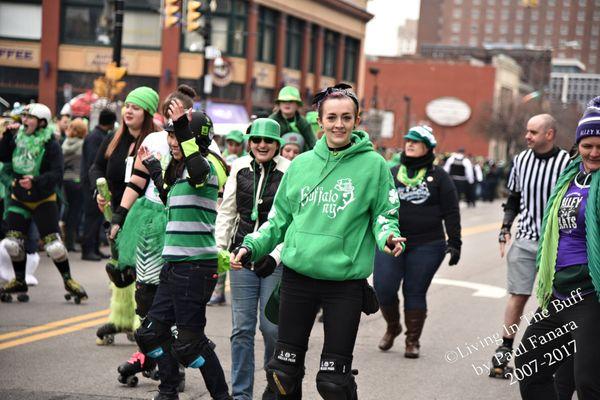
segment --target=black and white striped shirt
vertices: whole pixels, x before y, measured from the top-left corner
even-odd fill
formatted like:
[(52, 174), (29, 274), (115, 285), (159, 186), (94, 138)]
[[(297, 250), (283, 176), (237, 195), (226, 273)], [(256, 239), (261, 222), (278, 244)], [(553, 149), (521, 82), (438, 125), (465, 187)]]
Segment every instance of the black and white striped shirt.
[(561, 172), (565, 169), (569, 162), (569, 155), (565, 150), (557, 149), (549, 156), (536, 156), (532, 149), (528, 149), (515, 156), (507, 185), (507, 189), (521, 194), (520, 203), (520, 218), (516, 238), (521, 239), (539, 240), (544, 210), (548, 199), (555, 184)]

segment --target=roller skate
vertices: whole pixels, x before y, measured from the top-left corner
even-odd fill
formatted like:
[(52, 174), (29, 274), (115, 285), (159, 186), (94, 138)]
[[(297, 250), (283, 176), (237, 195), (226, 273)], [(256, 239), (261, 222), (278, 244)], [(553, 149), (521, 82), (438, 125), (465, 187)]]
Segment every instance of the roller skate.
[(510, 379), (510, 375), (513, 371), (513, 368), (508, 366), (508, 364), (513, 357), (512, 353), (513, 349), (509, 347), (502, 345), (496, 349), (496, 351), (492, 359), (491, 366), (489, 374), (490, 377), (506, 379)]
[(96, 333), (97, 337), (96, 342), (97, 345), (111, 345), (114, 343), (115, 335), (119, 333), (124, 333), (127, 335), (127, 339), (131, 342), (135, 342), (135, 338), (133, 332), (120, 329), (116, 327), (113, 323), (110, 322), (103, 325), (98, 328)]
[(12, 294), (15, 294), (18, 302), (29, 302), (29, 297), (27, 293), (28, 287), (25, 281), (18, 280), (16, 279), (12, 279), (0, 289), (0, 301), (5, 303), (9, 303), (13, 301)]
[(72, 297), (75, 304), (80, 304), (82, 300), (87, 300), (88, 298), (87, 294), (82, 286), (78, 282), (71, 278), (69, 278), (64, 280), (64, 287), (67, 292), (64, 296), (65, 300), (69, 301)]
[(135, 387), (138, 383), (138, 378), (136, 374), (141, 372), (144, 377), (155, 380), (159, 379), (155, 361), (147, 357), (142, 353), (138, 351), (133, 354), (127, 362), (119, 366), (117, 370), (119, 374), (118, 381), (130, 387)]

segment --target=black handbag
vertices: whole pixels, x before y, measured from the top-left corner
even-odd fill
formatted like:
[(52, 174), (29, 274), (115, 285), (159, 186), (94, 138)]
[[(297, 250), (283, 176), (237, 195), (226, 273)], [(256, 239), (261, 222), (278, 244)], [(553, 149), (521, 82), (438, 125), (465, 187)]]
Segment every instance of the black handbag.
[(366, 279), (364, 280), (363, 293), (362, 310), (366, 315), (370, 315), (376, 313), (379, 309), (379, 303), (374, 288), (370, 285)]

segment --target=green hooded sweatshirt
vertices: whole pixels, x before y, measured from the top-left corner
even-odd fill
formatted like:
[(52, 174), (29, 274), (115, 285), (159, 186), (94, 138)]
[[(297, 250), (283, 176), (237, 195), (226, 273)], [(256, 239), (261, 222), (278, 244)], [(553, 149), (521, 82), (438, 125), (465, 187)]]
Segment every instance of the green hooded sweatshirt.
[(296, 157), (283, 177), (267, 222), (256, 232), (246, 236), (243, 243), (252, 251), (252, 259), (256, 261), (274, 249), (277, 244), (284, 242), (281, 260), (285, 265), (299, 273), (317, 279), (341, 281), (366, 278), (371, 275), (376, 244), (382, 251), (389, 235), (401, 236), (398, 227), (398, 215), (399, 201), (390, 171), (383, 157), (375, 151), (365, 132), (355, 130), (352, 134), (352, 146), (342, 151), (333, 152), (328, 149), (325, 137), (318, 141), (314, 149)]

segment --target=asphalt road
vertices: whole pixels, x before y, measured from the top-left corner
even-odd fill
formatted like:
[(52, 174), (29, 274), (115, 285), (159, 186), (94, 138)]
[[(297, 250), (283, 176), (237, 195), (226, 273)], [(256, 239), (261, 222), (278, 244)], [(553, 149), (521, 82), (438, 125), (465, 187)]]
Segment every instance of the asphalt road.
[[(376, 348), (384, 329), (384, 322), (380, 313), (370, 316), (363, 316), (356, 345), (353, 367), (360, 371), (357, 379), (360, 399), (445, 399), (502, 400), (519, 399), (518, 384), (510, 381), (489, 378), (485, 370), (497, 345), (493, 338), (501, 336), (505, 294), (505, 262), (498, 256), (497, 229), (501, 216), (499, 203), (481, 204), (475, 209), (462, 208), (464, 242), (461, 263), (456, 267), (449, 267), (446, 260), (439, 271), (428, 295), (429, 315), (422, 338), (422, 357), (414, 361), (403, 358), (403, 335), (392, 350), (384, 353)], [(44, 254), (37, 274), (40, 284), (30, 290), (30, 303), (0, 304), (0, 399), (12, 400), (73, 399), (150, 399), (157, 389), (157, 382), (142, 378), (137, 388), (127, 388), (117, 382), (117, 366), (128, 359), (136, 347), (120, 334), (113, 346), (96, 346), (95, 329), (106, 319), (109, 294), (103, 263), (80, 261), (78, 253), (71, 257), (74, 276), (84, 284), (91, 298), (81, 306), (64, 300), (61, 280), (50, 260)], [(229, 339), (231, 328), (231, 314), (230, 305), (209, 308), (207, 312), (207, 334), (217, 345), (216, 349), (228, 378), (231, 370)], [(307, 372), (303, 389), (306, 399), (319, 399), (314, 382), (323, 340), (322, 325), (315, 322), (306, 361)], [(187, 370), (187, 389), (180, 399), (210, 399), (198, 370)], [(261, 366), (257, 365), (255, 377), (255, 398), (260, 398), (266, 382)], [(256, 360), (262, 360), (262, 339), (259, 332), (256, 341)], [(536, 307), (532, 300), (526, 309), (530, 312)]]

